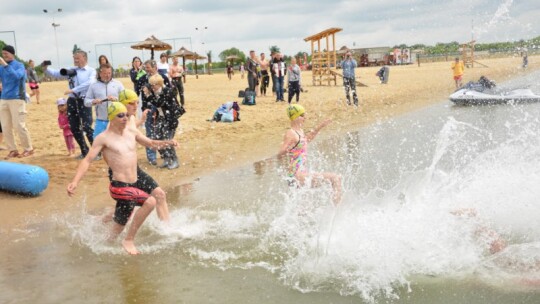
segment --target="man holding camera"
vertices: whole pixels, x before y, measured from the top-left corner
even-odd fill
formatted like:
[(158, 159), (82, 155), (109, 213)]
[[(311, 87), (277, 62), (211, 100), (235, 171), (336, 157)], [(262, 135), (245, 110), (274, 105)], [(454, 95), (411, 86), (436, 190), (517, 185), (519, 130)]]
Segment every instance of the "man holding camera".
[[(81, 150), (81, 155), (77, 158), (81, 159), (85, 157), (89, 150), (89, 145), (93, 144), (92, 113), (91, 108), (85, 107), (84, 102), (85, 95), (91, 83), (95, 82), (96, 78), (96, 70), (87, 65), (87, 53), (81, 50), (76, 50), (73, 55), (74, 63), (74, 67), (67, 69), (56, 70), (49, 67), (51, 61), (45, 61), (43, 64), (46, 72), (53, 77), (61, 77), (69, 79), (69, 89), (63, 93), (70, 96), (67, 101), (68, 108), (67, 112), (70, 126), (74, 137), (78, 144)], [(87, 144), (84, 137), (85, 133), (89, 144)]]
[[(26, 71), (23, 64), (15, 59), (15, 49), (11, 45), (6, 45), (2, 50), (2, 57), (0, 57), (0, 81), (2, 85), (2, 90), (0, 96), (0, 119), (2, 130), (5, 135), (6, 143), (10, 151), (6, 158), (7, 159), (15, 157), (25, 157), (33, 154), (33, 148), (31, 142), (30, 135), (25, 125), (26, 111), (26, 89), (25, 85), (26, 79)], [(13, 129), (17, 130), (22, 145), (25, 150), (21, 153), (18, 152), (13, 133)]]
[(345, 57), (345, 59), (341, 64), (343, 72), (343, 83), (345, 90), (348, 105), (351, 105), (350, 92), (352, 91), (353, 100), (355, 106), (358, 106), (358, 97), (356, 91), (355, 69), (357, 66), (357, 62), (352, 58), (351, 51), (347, 50)]
[(98, 80), (90, 85), (84, 100), (84, 105), (90, 108), (95, 105), (96, 118), (93, 136), (94, 140), (101, 132), (105, 131), (109, 122), (108, 117), (108, 107), (111, 102), (118, 100), (119, 93), (124, 90), (124, 88), (121, 82), (112, 78), (112, 67), (108, 62), (99, 66), (99, 76)]

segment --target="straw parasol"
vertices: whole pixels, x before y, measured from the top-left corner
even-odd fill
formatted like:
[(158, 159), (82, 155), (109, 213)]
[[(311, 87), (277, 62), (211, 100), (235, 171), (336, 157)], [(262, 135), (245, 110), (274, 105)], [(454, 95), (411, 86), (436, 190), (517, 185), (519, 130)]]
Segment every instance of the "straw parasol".
[[(184, 47), (182, 46), (179, 50), (169, 55), (169, 57), (182, 57), (183, 61), (183, 66), (184, 72), (186, 69), (186, 63), (185, 65), (186, 58), (189, 59), (193, 59), (191, 58), (197, 54), (195, 53), (190, 51)], [(184, 83), (186, 82), (186, 78), (184, 74)]]
[(230, 55), (226, 57), (226, 60), (232, 60), (230, 59), (236, 60), (234, 59), (238, 59), (240, 58), (236, 55)]
[(194, 53), (194, 54), (190, 56), (186, 56), (187, 60), (188, 59), (194, 60), (195, 64), (195, 70), (196, 78), (198, 78), (197, 67), (197, 60), (200, 59), (207, 59), (207, 57), (200, 55), (196, 53)]
[(131, 48), (139, 50), (143, 50), (147, 49), (151, 50), (151, 59), (154, 59), (154, 50), (163, 51), (172, 49), (171, 45), (160, 40), (153, 35), (144, 40), (131, 46)]

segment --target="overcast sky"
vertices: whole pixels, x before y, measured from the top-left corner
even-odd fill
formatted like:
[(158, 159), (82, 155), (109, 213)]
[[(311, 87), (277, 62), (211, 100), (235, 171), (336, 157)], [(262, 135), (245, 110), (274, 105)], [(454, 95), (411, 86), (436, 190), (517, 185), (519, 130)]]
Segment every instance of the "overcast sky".
[[(162, 39), (188, 37), (188, 39), (167, 40), (176, 50), (183, 46), (201, 53), (205, 50), (211, 50), (215, 59), (220, 52), (234, 46), (247, 53), (251, 49), (268, 53), (269, 46), (276, 45), (287, 55), (293, 55), (300, 51), (310, 52), (310, 44), (303, 42), (304, 38), (331, 27), (343, 28), (336, 36), (336, 46), (361, 47), (392, 46), (403, 43), (410, 44), (422, 43), (432, 45), (438, 42), (469, 41), (472, 35), (479, 42), (509, 41), (532, 38), (540, 35), (540, 0), (407, 0), (403, 1), (387, 0), (321, 0), (317, 1), (299, 0), (290, 1), (208, 0), (191, 1), (139, 0), (123, 1), (107, 0), (54, 0), (50, 1), (34, 0), (3, 1), (0, 13), (0, 31), (14, 31), (18, 55), (26, 60), (31, 58), (38, 62), (49, 58), (56, 67), (72, 65), (71, 52), (74, 44), (89, 52), (89, 64), (96, 66), (96, 55), (105, 54), (113, 63), (115, 67), (129, 65), (133, 56), (137, 55), (149, 60), (149, 53), (129, 49), (130, 45), (151, 35)], [(60, 60), (58, 64), (53, 26), (53, 18), (60, 26), (56, 28)], [(0, 33), (0, 39), (13, 44), (13, 32)], [(59, 8), (63, 9), (61, 13), (52, 13)], [(195, 27), (208, 29), (196, 31)]]

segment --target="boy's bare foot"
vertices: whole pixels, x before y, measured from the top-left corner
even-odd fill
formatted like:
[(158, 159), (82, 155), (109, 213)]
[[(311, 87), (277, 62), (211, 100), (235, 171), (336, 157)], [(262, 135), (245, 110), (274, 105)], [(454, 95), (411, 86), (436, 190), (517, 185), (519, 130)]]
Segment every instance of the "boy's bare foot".
[(136, 248), (133, 241), (123, 240), (122, 243), (122, 245), (127, 252), (132, 255), (136, 255), (140, 253), (139, 252)]

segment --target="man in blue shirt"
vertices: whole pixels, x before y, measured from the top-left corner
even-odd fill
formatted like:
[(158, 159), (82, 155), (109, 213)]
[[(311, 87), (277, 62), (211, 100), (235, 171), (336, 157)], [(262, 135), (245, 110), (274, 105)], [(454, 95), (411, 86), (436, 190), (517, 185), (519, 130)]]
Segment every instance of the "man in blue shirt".
[[(2, 92), (0, 96), (0, 121), (7, 145), (10, 151), (6, 158), (19, 157), (25, 157), (33, 154), (33, 149), (29, 133), (25, 123), (26, 115), (26, 89), (25, 85), (26, 79), (26, 70), (23, 64), (15, 59), (15, 49), (11, 45), (6, 45), (2, 50), (2, 58), (0, 58), (0, 80), (2, 84)], [(15, 141), (13, 133), (13, 129), (17, 130), (22, 145), (24, 149), (23, 153), (19, 154)]]
[(357, 65), (357, 63), (352, 57), (350, 50), (347, 50), (345, 60), (341, 63), (341, 67), (343, 71), (343, 80), (347, 101), (348, 105), (351, 105), (350, 97), (350, 93), (352, 90), (354, 105), (358, 107), (358, 99), (356, 91), (355, 68)]
[[(96, 81), (96, 70), (87, 65), (87, 53), (81, 50), (74, 52), (73, 57), (75, 66), (67, 69), (56, 70), (45, 66), (46, 72), (52, 76), (65, 78), (69, 80), (69, 89), (63, 93), (69, 96), (67, 102), (68, 107), (67, 111), (70, 127), (74, 137), (80, 147), (81, 153), (78, 158), (81, 159), (85, 157), (89, 150), (89, 146), (93, 143), (93, 133), (92, 124), (93, 120), (92, 115), (92, 109), (84, 106), (84, 99), (90, 84)], [(85, 135), (88, 141), (87, 145), (84, 135)], [(71, 74), (72, 70), (76, 73)]]

